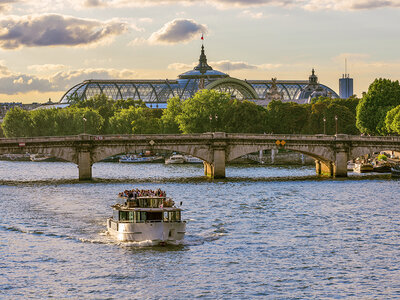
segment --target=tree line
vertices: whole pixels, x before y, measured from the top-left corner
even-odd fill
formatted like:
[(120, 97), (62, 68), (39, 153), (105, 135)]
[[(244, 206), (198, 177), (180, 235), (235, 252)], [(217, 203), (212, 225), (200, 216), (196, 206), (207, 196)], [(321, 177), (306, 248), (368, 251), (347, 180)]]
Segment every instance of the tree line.
[(176, 97), (169, 99), (166, 110), (149, 108), (141, 100), (112, 100), (103, 94), (81, 101), (75, 99), (69, 107), (61, 109), (42, 109), (30, 111), (14, 108), (7, 113), (2, 124), (3, 134), (7, 137), (74, 135), (82, 133), (95, 134), (179, 134), (200, 133), (216, 131), (232, 133), (322, 134), (333, 134), (337, 133), (379, 135), (400, 133), (400, 82), (386, 79), (377, 79), (370, 86), (367, 93), (360, 99), (353, 97), (346, 99), (332, 99), (328, 97), (315, 99), (309, 104), (299, 104), (292, 102), (271, 101), (266, 108), (249, 101), (241, 101), (232, 98), (230, 94), (220, 92), (213, 90), (201, 90), (191, 98), (183, 100)]

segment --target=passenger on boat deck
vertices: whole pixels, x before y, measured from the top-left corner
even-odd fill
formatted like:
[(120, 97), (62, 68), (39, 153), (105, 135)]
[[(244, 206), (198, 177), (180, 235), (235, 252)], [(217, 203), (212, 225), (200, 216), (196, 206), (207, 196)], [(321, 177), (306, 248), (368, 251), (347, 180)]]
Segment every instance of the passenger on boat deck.
[(123, 192), (119, 193), (119, 196), (122, 197), (126, 197), (133, 198), (134, 196), (135, 200), (137, 197), (152, 196), (164, 197), (166, 196), (166, 192), (161, 190), (162, 189), (152, 190), (145, 190), (133, 189), (131, 190), (126, 190)]

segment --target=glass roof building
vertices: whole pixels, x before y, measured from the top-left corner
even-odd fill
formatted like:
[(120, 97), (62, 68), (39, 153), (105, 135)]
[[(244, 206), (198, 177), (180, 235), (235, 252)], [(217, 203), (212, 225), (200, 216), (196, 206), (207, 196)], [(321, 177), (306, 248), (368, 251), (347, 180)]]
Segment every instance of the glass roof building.
[(242, 80), (230, 77), (228, 74), (212, 69), (207, 63), (207, 59), (202, 45), (199, 63), (194, 69), (179, 75), (177, 79), (173, 80), (106, 80), (86, 80), (74, 86), (64, 94), (59, 103), (68, 103), (73, 99), (85, 100), (99, 94), (104, 94), (115, 100), (126, 99), (142, 100), (148, 105), (155, 105), (158, 107), (165, 107), (167, 100), (173, 97), (178, 97), (182, 99), (186, 99), (191, 97), (201, 88), (217, 90), (230, 93), (234, 97), (240, 100), (248, 99), (251, 100), (265, 100), (271, 87), (277, 88), (282, 97), (282, 101), (292, 101), (302, 103), (307, 102), (312, 94), (317, 88), (324, 91), (333, 98), (339, 97), (333, 90), (326, 86), (317, 82), (317, 78), (313, 72), (308, 81), (262, 80)]

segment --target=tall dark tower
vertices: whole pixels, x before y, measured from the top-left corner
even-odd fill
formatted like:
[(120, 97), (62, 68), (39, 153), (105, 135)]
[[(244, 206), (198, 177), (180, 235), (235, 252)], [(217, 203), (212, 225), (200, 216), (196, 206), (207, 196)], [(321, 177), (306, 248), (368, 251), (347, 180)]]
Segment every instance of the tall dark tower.
[(349, 75), (347, 72), (347, 58), (345, 61), (345, 72), (339, 80), (339, 94), (340, 98), (345, 99), (349, 98), (349, 97), (353, 96), (353, 80)]

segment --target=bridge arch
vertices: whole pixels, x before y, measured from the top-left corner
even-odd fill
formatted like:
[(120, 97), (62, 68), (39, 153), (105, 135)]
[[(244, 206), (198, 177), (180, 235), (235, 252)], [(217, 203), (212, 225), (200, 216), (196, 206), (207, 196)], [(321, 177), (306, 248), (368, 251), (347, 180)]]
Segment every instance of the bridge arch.
[(192, 146), (182, 145), (173, 145), (169, 146), (163, 145), (157, 146), (155, 145), (146, 147), (142, 146), (129, 146), (119, 145), (121, 146), (110, 147), (108, 146), (103, 148), (99, 146), (94, 152), (92, 158), (92, 163), (98, 162), (108, 157), (126, 153), (132, 153), (139, 152), (145, 150), (149, 150), (154, 152), (163, 151), (177, 152), (199, 158), (204, 161), (210, 163), (212, 162), (212, 158), (208, 147), (201, 148)]

